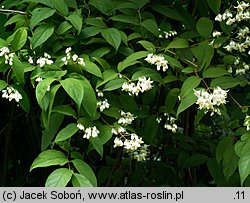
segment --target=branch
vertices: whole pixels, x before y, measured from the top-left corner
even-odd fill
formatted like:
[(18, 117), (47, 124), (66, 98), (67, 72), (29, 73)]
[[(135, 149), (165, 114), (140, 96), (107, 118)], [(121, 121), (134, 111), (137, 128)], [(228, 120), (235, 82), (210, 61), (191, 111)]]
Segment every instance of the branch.
[(0, 13), (8, 13), (17, 14), (26, 15), (26, 12), (19, 11), (15, 10), (5, 9), (0, 9)]

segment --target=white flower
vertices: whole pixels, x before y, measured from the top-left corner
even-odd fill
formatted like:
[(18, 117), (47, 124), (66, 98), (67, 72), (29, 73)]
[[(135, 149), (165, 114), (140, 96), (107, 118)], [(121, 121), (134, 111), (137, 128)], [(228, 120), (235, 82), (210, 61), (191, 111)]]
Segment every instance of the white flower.
[(40, 82), (44, 79), (40, 77), (36, 78), (35, 81), (39, 83)]
[(53, 64), (53, 60), (51, 60), (51, 56), (45, 52), (44, 55), (44, 57), (40, 57), (36, 62), (40, 67), (42, 67), (46, 65), (50, 65)]
[(119, 147), (123, 146), (123, 142), (120, 138), (116, 137), (114, 141), (114, 149), (115, 147)]
[(34, 62), (32, 57), (30, 55), (28, 61), (30, 64), (33, 64)]
[(136, 117), (134, 117), (134, 115), (129, 112), (125, 112), (121, 111), (121, 116), (122, 116), (118, 121), (118, 123), (125, 126), (131, 124)]
[(141, 146), (137, 151), (133, 153), (132, 157), (138, 161), (146, 161), (147, 156), (149, 155), (149, 152), (148, 147), (150, 146), (145, 144)]
[(162, 71), (165, 72), (168, 68), (168, 61), (162, 56), (150, 53), (151, 54), (148, 54), (145, 60), (149, 63), (157, 66), (157, 70), (160, 71), (162, 67)]
[(197, 98), (196, 104), (198, 104), (200, 110), (202, 109), (206, 113), (209, 111), (211, 111), (211, 116), (215, 114), (214, 113), (220, 114), (220, 111), (218, 107), (222, 104), (225, 104), (228, 90), (224, 90), (219, 87), (215, 87), (217, 88), (214, 88), (213, 93), (209, 93), (206, 91), (202, 89), (203, 90), (197, 90), (199, 91), (194, 90), (194, 93)]
[(66, 54), (70, 53), (72, 49), (71, 47), (68, 47), (65, 51)]
[(96, 91), (98, 97), (103, 97), (104, 96), (103, 92), (97, 89), (96, 90)]
[(79, 58), (78, 57), (75, 53), (72, 57), (72, 60), (75, 61)]
[(99, 132), (99, 131), (96, 127), (96, 126), (92, 127), (89, 127), (84, 130), (85, 134), (84, 132), (83, 138), (90, 139), (90, 137), (93, 137), (94, 138), (98, 136)]
[(109, 104), (107, 99), (105, 99), (105, 100), (97, 102), (97, 107), (100, 108), (101, 113), (104, 109), (106, 109), (110, 107), (110, 104)]
[(9, 100), (10, 101), (14, 100), (13, 99), (17, 102), (18, 102), (22, 99), (22, 95), (18, 92), (19, 91), (10, 86), (9, 85), (6, 89), (2, 90), (2, 98), (5, 98)]
[(4, 56), (5, 55), (10, 53), (10, 51), (8, 47), (2, 47), (0, 50), (0, 57)]
[(246, 126), (248, 131), (250, 130), (250, 116), (248, 115), (246, 115), (244, 122), (244, 124), (242, 125)]
[(80, 128), (78, 129), (84, 131), (85, 128), (84, 127), (81, 123), (77, 123), (77, 127)]
[(214, 30), (216, 31), (213, 31), (212, 36), (215, 37), (220, 37), (222, 33), (218, 31)]

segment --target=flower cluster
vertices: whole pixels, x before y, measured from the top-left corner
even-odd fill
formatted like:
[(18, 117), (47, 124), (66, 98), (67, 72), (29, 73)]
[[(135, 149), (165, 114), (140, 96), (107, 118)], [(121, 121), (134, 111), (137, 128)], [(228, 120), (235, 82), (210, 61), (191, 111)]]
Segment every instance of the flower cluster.
[(129, 112), (127, 112), (121, 111), (121, 116), (123, 117), (119, 118), (118, 123), (122, 125), (126, 126), (132, 123), (133, 121), (136, 117), (132, 114)]
[(84, 132), (83, 138), (90, 139), (92, 137), (94, 138), (98, 136), (99, 132), (99, 130), (95, 127), (97, 126), (85, 128), (82, 124), (78, 123), (77, 126), (79, 129), (80, 130)]
[(139, 149), (131, 153), (130, 156), (134, 157), (132, 158), (138, 161), (146, 161), (147, 156), (148, 158), (149, 152), (149, 148), (148, 150), (149, 145), (143, 144)]
[(96, 90), (96, 91), (98, 97), (103, 97), (104, 96), (103, 92), (97, 89)]
[[(53, 60), (51, 60), (51, 56), (45, 52), (44, 55), (44, 57), (39, 57), (41, 58), (37, 59), (36, 63), (41, 67), (46, 66), (44, 65), (49, 65), (53, 64)], [(31, 58), (29, 58), (29, 62), (33, 63), (33, 59)]]
[[(250, 5), (250, 4), (243, 1), (241, 2), (238, 1), (238, 5), (234, 7), (237, 10), (235, 11), (230, 12), (232, 11), (227, 10), (222, 14), (218, 14), (215, 18), (215, 20), (221, 22), (221, 21), (225, 21), (227, 25), (231, 26), (232, 25), (237, 22), (238, 23), (244, 20), (249, 20), (250, 18), (250, 13), (248, 9)], [(232, 31), (232, 35), (234, 35), (231, 39), (229, 43), (223, 48), (227, 50), (227, 51), (232, 52), (233, 50), (241, 52), (245, 52), (250, 46), (250, 38), (248, 35), (250, 32), (249, 28), (246, 26), (241, 27), (239, 26), (235, 26), (239, 30), (235, 31)], [(220, 36), (217, 32), (217, 36)], [(232, 39), (234, 38), (235, 40)]]
[(85, 66), (85, 64), (84, 59), (80, 57), (76, 54), (71, 55), (73, 54), (71, 54), (72, 48), (70, 47), (68, 47), (65, 51), (66, 56), (61, 59), (64, 63), (64, 65), (66, 65), (70, 62), (68, 61), (72, 61), (77, 64)]
[(132, 82), (127, 83), (129, 82), (127, 82), (123, 83), (122, 87), (122, 91), (125, 91), (129, 93), (129, 95), (134, 95), (134, 93), (137, 97), (140, 92), (142, 93), (151, 89), (153, 86), (152, 84), (153, 82), (149, 76), (149, 78), (143, 77), (139, 77), (138, 80), (137, 84), (136, 84)]
[(248, 131), (250, 130), (250, 116), (248, 115), (246, 115), (244, 122), (244, 124), (242, 125), (246, 126)]
[[(164, 116), (166, 121), (164, 125), (164, 129), (165, 128), (168, 130), (173, 131), (171, 132), (176, 133), (178, 127), (175, 122), (176, 122), (177, 119), (173, 117), (166, 113), (164, 113)], [(159, 124), (160, 123), (162, 122), (162, 118), (161, 117), (157, 117), (156, 120)]]
[(110, 104), (109, 104), (107, 99), (106, 99), (102, 101), (98, 101), (97, 103), (97, 107), (100, 108), (101, 113), (104, 109), (106, 109), (110, 107)]
[(125, 131), (126, 135), (131, 137), (129, 139), (124, 136), (120, 137), (116, 137), (114, 141), (114, 147), (124, 147), (124, 148), (126, 151), (132, 158), (137, 160), (138, 161), (145, 161), (149, 153), (148, 146), (149, 145), (144, 144), (144, 142), (141, 137), (139, 137), (134, 133), (130, 134)]
[(9, 64), (11, 67), (13, 64), (13, 58), (15, 54), (14, 53), (10, 53), (10, 51), (8, 47), (2, 47), (0, 50), (0, 57), (4, 56), (5, 60), (5, 64)]
[(10, 86), (9, 85), (6, 89), (2, 90), (2, 98), (5, 98), (9, 100), (10, 101), (14, 100), (13, 99), (17, 102), (18, 102), (22, 99), (22, 95), (14, 88)]
[(165, 72), (168, 68), (168, 62), (163, 56), (150, 53), (151, 54), (148, 54), (145, 60), (149, 63), (153, 65), (156, 65), (157, 66), (157, 70), (160, 71), (162, 67), (162, 71)]
[[(173, 31), (170, 31), (166, 32), (168, 31), (164, 31), (163, 30), (163, 35), (161, 33), (159, 36), (159, 38), (163, 38), (163, 36), (164, 35), (165, 38), (168, 39), (170, 37), (177, 35), (177, 33), (174, 29)], [(161, 29), (159, 29), (159, 32), (161, 32)]]
[(240, 59), (241, 58), (237, 57), (234, 62), (234, 64), (237, 68), (235, 74), (238, 75), (244, 75), (248, 72), (250, 68), (249, 65), (244, 62), (242, 63), (240, 63)]
[(197, 99), (196, 103), (197, 105), (198, 103), (200, 111), (202, 109), (206, 113), (209, 111), (211, 111), (211, 116), (215, 114), (213, 113), (221, 114), (220, 109), (218, 108), (221, 104), (225, 104), (228, 90), (224, 90), (219, 87), (215, 87), (217, 88), (214, 88), (213, 93), (210, 93), (203, 89), (201, 90), (194, 90), (195, 97), (196, 95), (198, 99)]
[(220, 32), (215, 30), (214, 32), (213, 30), (212, 36), (215, 37), (219, 37), (223, 34)]

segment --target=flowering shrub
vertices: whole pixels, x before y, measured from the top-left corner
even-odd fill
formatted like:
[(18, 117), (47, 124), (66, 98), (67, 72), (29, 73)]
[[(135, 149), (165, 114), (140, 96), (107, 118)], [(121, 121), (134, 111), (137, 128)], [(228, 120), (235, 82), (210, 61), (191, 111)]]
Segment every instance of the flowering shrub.
[(1, 185), (68, 186), (230, 186), (250, 186), (250, 160), (249, 147), (250, 139), (249, 90), (249, 32), (250, 5), (248, 1), (227, 1), (223, 4), (218, 0), (196, 1), (194, 5), (189, 1), (109, 0), (91, 0), (87, 1), (65, 0), (18, 0), (12, 1), (6, 0), (1, 3), (0, 16), (2, 24), (0, 28), (0, 88), (2, 92), (1, 107), (1, 165)]

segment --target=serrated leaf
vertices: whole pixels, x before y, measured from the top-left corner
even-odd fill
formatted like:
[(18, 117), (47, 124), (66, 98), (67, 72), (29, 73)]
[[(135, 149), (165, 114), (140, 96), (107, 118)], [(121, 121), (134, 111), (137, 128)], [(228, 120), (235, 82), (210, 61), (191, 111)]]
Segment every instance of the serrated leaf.
[(66, 78), (68, 79), (62, 80), (59, 82), (63, 85), (62, 86), (67, 93), (76, 103), (78, 107), (79, 109), (83, 100), (84, 93), (84, 89), (83, 89), (81, 81), (77, 79), (73, 78)]
[(20, 50), (25, 44), (27, 40), (27, 29), (23, 27), (22, 27), (18, 29), (7, 39), (8, 44), (9, 42), (15, 50)]
[(197, 76), (192, 76), (188, 78), (184, 81), (184, 82), (182, 86), (180, 94), (182, 100), (184, 98), (189, 94), (193, 94), (193, 89), (199, 86), (200, 82), (201, 82), (201, 78), (200, 78)]
[(75, 123), (72, 123), (68, 125), (60, 131), (57, 135), (55, 139), (55, 143), (66, 140), (73, 136), (79, 129)]
[(57, 0), (53, 1), (53, 6), (61, 15), (66, 16), (68, 15), (68, 6), (66, 2), (64, 1), (66, 0)]
[(56, 12), (56, 10), (49, 8), (43, 7), (45, 8), (38, 8), (34, 9), (31, 13), (32, 15), (30, 21), (30, 26), (32, 30), (37, 24), (50, 17)]
[(104, 29), (101, 33), (103, 37), (109, 44), (113, 46), (116, 50), (117, 51), (121, 43), (121, 35), (119, 31), (115, 28), (106, 28), (108, 29)]
[(65, 32), (72, 28), (72, 26), (69, 22), (65, 21), (63, 22), (59, 25), (59, 26), (57, 30), (58, 35), (64, 34)]
[(74, 173), (73, 171), (67, 168), (61, 168), (54, 170), (48, 177), (45, 184), (45, 187), (64, 187), (68, 184), (71, 179), (71, 178)]
[(47, 24), (43, 24), (36, 28), (36, 31), (35, 29), (32, 39), (31, 37), (31, 42), (34, 50), (37, 47), (41, 45), (50, 38), (54, 31), (54, 26)]
[(91, 185), (96, 187), (97, 185), (97, 180), (95, 175), (92, 169), (87, 163), (82, 160), (78, 159), (74, 159), (73, 161), (72, 159), (72, 162), (77, 171), (82, 175), (88, 179), (91, 184)]
[(52, 149), (49, 149), (39, 154), (37, 158), (36, 158), (32, 164), (31, 168), (30, 166), (30, 171), (36, 168), (41, 167), (46, 167), (55, 165), (59, 165), (61, 166), (67, 163), (68, 161), (68, 160), (63, 152)]

